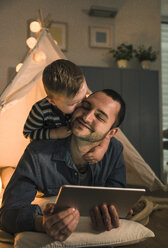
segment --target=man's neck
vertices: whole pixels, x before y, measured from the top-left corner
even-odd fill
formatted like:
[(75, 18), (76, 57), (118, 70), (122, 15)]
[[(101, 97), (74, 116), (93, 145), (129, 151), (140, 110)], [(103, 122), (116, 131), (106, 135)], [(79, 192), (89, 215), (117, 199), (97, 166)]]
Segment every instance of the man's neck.
[(101, 141), (92, 143), (81, 139), (73, 135), (72, 135), (71, 139), (71, 143), (70, 146), (72, 159), (77, 168), (81, 167), (82, 166), (86, 166), (88, 164), (86, 160), (83, 157), (86, 153), (90, 151), (90, 150), (98, 145), (99, 145), (100, 142)]

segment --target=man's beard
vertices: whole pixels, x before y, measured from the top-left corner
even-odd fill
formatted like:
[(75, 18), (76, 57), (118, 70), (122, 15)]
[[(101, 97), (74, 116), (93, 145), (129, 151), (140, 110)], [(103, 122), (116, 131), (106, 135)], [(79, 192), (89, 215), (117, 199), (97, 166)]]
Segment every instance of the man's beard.
[[(79, 139), (85, 141), (92, 143), (101, 141), (105, 138), (109, 131), (108, 131), (105, 133), (104, 134), (100, 133), (96, 133), (93, 127), (87, 122), (82, 119), (82, 117), (76, 117), (76, 118), (72, 120), (71, 124), (72, 130), (73, 135)], [(84, 136), (77, 135), (74, 131), (73, 133), (73, 125), (75, 121), (77, 121), (80, 120), (84, 123), (82, 124), (86, 124), (87, 127), (90, 132), (91, 133)]]

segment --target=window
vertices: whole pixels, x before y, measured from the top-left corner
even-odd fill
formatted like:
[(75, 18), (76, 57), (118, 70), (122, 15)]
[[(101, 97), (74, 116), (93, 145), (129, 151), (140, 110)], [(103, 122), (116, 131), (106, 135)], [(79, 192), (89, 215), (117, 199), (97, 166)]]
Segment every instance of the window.
[[(162, 129), (164, 130), (168, 130), (168, 22), (163, 22), (165, 23), (161, 23), (161, 56), (162, 78), (162, 105), (163, 121), (163, 125)], [(164, 169), (168, 174), (168, 148), (163, 150)], [(168, 146), (168, 138), (163, 138), (164, 144), (167, 142), (167, 145), (165, 146)]]

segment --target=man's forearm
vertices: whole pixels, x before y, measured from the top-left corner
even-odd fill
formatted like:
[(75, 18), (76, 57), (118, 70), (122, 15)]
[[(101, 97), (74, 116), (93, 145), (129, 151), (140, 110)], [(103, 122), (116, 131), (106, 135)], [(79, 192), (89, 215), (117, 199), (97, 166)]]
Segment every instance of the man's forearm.
[(23, 206), (19, 208), (15, 208), (7, 209), (2, 208), (0, 212), (1, 226), (2, 229), (8, 232), (13, 233), (21, 232), (26, 231), (34, 231), (35, 229), (35, 225), (34, 220), (37, 215), (39, 215), (38, 216), (42, 214), (41, 208), (37, 205), (30, 205), (26, 207)]

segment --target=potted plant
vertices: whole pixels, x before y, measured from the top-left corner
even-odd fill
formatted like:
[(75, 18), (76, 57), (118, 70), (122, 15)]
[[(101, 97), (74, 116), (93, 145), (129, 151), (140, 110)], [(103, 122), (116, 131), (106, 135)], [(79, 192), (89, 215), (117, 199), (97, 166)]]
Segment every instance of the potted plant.
[(118, 67), (122, 68), (126, 68), (127, 66), (128, 61), (133, 57), (133, 46), (131, 45), (127, 45), (123, 43), (121, 44), (116, 48), (118, 49), (114, 49), (110, 50), (110, 53), (114, 54), (113, 55), (113, 56), (117, 62), (118, 66)]
[(150, 46), (147, 48), (146, 49), (144, 45), (139, 46), (136, 50), (135, 48), (133, 52), (135, 56), (139, 61), (140, 62), (143, 69), (149, 69), (150, 65), (150, 62), (152, 62), (156, 60), (157, 58), (157, 52), (153, 50), (152, 46)]

